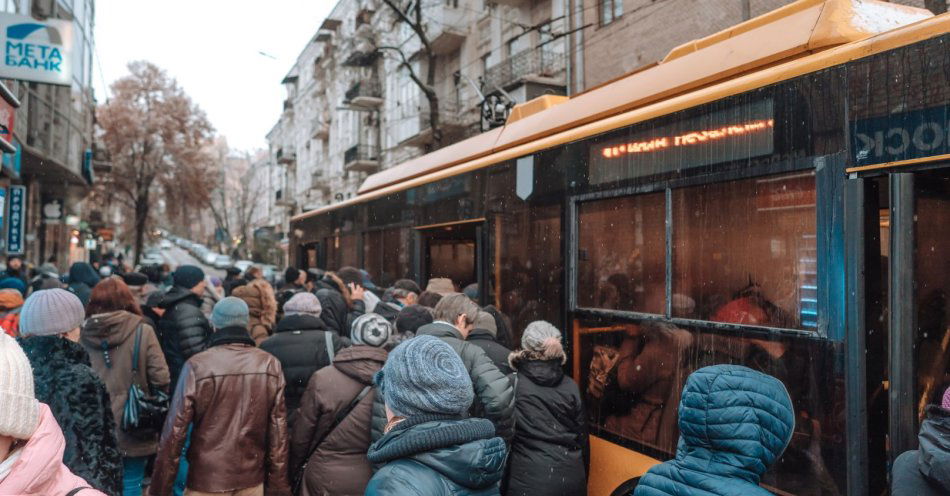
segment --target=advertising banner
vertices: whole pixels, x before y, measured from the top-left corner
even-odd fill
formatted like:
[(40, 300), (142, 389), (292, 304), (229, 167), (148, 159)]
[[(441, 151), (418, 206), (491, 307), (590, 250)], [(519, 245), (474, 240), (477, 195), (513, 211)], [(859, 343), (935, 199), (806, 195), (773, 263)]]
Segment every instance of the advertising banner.
[(48, 19), (41, 21), (25, 16), (3, 13), (0, 17), (0, 41), (3, 47), (3, 59), (0, 65), (0, 78), (5, 78), (61, 85), (71, 85), (71, 66), (73, 43), (72, 23), (66, 20)]
[(8, 224), (6, 250), (8, 254), (24, 254), (24, 232), (26, 201), (26, 186), (14, 185), (10, 187)]

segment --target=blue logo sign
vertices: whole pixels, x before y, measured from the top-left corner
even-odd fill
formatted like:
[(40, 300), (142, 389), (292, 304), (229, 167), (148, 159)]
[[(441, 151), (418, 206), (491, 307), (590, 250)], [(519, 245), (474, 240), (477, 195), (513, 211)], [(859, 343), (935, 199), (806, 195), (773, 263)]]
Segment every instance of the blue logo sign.
[(11, 67), (23, 67), (58, 73), (63, 73), (62, 37), (56, 28), (44, 24), (34, 23), (23, 23), (7, 26), (4, 65)]
[(6, 250), (8, 254), (23, 254), (24, 250), (24, 231), (26, 200), (26, 187), (19, 185), (10, 186), (9, 216)]

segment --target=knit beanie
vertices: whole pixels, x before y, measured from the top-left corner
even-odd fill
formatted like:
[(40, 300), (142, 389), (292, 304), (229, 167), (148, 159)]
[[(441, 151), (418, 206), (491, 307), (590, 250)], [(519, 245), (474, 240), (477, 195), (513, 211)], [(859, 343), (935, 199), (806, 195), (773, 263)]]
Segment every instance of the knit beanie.
[(313, 293), (306, 292), (302, 292), (296, 294), (285, 303), (283, 309), (285, 315), (289, 315), (302, 314), (311, 315), (319, 318), (322, 312), (322, 307), (320, 301)]
[(521, 343), (522, 349), (538, 355), (543, 359), (548, 359), (563, 358), (564, 354), (561, 339), (561, 333), (557, 328), (548, 322), (544, 321), (536, 321), (529, 323), (522, 335)]
[(29, 361), (17, 342), (11, 337), (0, 331), (0, 435), (8, 436), (21, 440), (29, 439), (36, 429), (39, 419), (39, 404), (34, 395), (34, 382), (33, 374)]
[(416, 333), (419, 328), (434, 321), (433, 314), (429, 308), (418, 305), (410, 305), (401, 309), (397, 315), (395, 325), (398, 332), (403, 333), (409, 332)]
[(85, 318), (85, 311), (80, 300), (75, 294), (63, 289), (57, 288), (37, 291), (31, 294), (26, 300), (21, 309), (19, 327), (22, 336), (46, 336), (62, 334), (81, 326)]
[(186, 289), (192, 289), (204, 280), (205, 275), (202, 269), (196, 266), (190, 265), (182, 265), (172, 274), (174, 285), (182, 287)]
[(26, 291), (26, 285), (21, 279), (13, 277), (7, 277), (0, 280), (0, 289), (14, 289), (20, 292), (21, 295), (25, 295)]
[(219, 330), (228, 327), (242, 327), (246, 329), (249, 323), (249, 310), (248, 306), (242, 299), (231, 296), (223, 299), (214, 305), (211, 317), (211, 322), (214, 328)]
[(433, 336), (423, 335), (405, 341), (390, 352), (384, 367), (374, 376), (374, 382), (378, 387), (385, 404), (394, 414), (404, 417), (423, 414), (435, 414), (459, 416), (468, 412), (474, 398), (472, 383), (467, 370), (459, 355), (448, 344)]
[(393, 332), (393, 325), (383, 317), (374, 313), (367, 313), (358, 317), (352, 324), (351, 329), (350, 338), (354, 345), (365, 345), (379, 347), (386, 343)]
[(129, 286), (145, 286), (148, 282), (148, 278), (145, 274), (138, 272), (130, 272), (122, 275), (123, 281)]
[(434, 278), (429, 280), (426, 289), (426, 291), (437, 293), (444, 296), (455, 292), (455, 288), (451, 279), (445, 278)]
[(948, 387), (943, 396), (941, 404), (942, 408), (946, 410), (950, 411), (950, 387)]

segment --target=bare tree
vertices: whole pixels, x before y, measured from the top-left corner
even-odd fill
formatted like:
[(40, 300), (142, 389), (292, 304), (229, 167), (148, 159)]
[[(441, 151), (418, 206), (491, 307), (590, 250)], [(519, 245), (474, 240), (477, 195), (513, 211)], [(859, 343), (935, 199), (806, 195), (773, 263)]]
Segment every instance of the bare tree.
[(440, 148), (443, 140), (439, 107), (439, 98), (435, 88), (436, 62), (434, 53), (422, 19), (422, 7), (421, 2), (410, 2), (405, 10), (393, 0), (383, 0), (400, 22), (405, 23), (415, 34), (419, 38), (422, 60), (425, 64), (425, 81), (420, 77), (401, 48), (387, 45), (376, 47), (380, 50), (392, 51), (398, 54), (401, 67), (407, 70), (410, 78), (420, 90), (429, 102), (429, 120), (432, 136), (433, 148)]
[(97, 115), (102, 131), (102, 139), (112, 159), (113, 169), (102, 181), (106, 191), (112, 191), (133, 213), (135, 263), (140, 259), (147, 231), (152, 221), (153, 208), (163, 194), (167, 204), (179, 209), (200, 204), (201, 197), (207, 194), (208, 177), (206, 169), (209, 163), (205, 147), (214, 132), (205, 115), (172, 78), (154, 64), (139, 61), (128, 64), (130, 74), (112, 83), (113, 97), (98, 108)]

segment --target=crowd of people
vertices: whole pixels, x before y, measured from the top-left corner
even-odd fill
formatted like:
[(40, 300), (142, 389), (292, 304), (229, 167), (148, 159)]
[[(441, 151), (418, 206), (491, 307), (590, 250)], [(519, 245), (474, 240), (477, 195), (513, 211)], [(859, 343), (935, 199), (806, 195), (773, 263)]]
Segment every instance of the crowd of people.
[[(398, 280), (388, 289), (377, 288), (368, 272), (348, 266), (334, 272), (287, 268), (282, 286), (274, 289), (254, 266), (243, 273), (230, 269), (224, 281), (212, 281), (198, 266), (184, 265), (166, 275), (119, 271), (101, 272), (87, 264), (74, 264), (65, 280), (47, 269), (28, 281), (11, 262), (0, 282), (0, 494), (91, 495), (470, 495), (586, 495), (589, 466), (588, 421), (577, 384), (566, 374), (562, 332), (548, 321), (533, 321), (515, 335), (506, 316), (490, 305), (482, 308), (447, 279), (432, 279), (424, 290), (413, 280)], [(774, 378), (741, 366), (716, 365), (692, 373), (684, 386), (679, 418), (681, 436), (676, 459), (651, 468), (634, 491), (636, 495), (711, 494), (766, 494), (757, 481), (788, 445), (794, 428), (794, 410), (784, 385)]]

